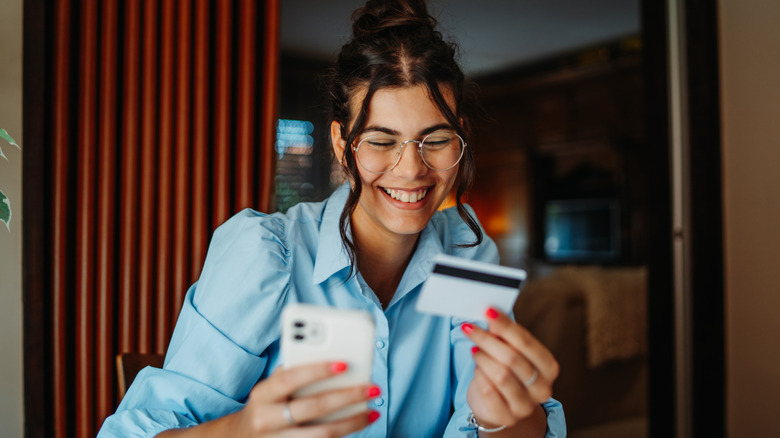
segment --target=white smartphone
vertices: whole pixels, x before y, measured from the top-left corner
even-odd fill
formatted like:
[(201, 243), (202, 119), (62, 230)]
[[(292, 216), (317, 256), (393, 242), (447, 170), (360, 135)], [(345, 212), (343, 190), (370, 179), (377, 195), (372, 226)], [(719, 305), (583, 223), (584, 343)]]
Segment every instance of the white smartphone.
[[(313, 394), (332, 389), (370, 383), (375, 341), (375, 323), (370, 313), (366, 311), (305, 304), (289, 304), (282, 311), (281, 349), (282, 365), (288, 367), (314, 362), (331, 361), (339, 361), (347, 363), (347, 370), (343, 373), (302, 388), (293, 395), (294, 398)], [(362, 402), (337, 411), (318, 420), (314, 423), (338, 420), (350, 416), (367, 409), (367, 402)]]

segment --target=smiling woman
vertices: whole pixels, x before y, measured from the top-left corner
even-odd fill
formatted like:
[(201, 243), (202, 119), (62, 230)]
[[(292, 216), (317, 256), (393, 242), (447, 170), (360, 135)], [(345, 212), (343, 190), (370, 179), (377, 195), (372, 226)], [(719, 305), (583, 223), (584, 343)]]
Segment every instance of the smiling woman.
[[(342, 129), (338, 121), (331, 124), (332, 142), (336, 156), (345, 157), (348, 164), (352, 154), (361, 165), (357, 167), (361, 189), (360, 200), (351, 218), (352, 232), (357, 241), (369, 240), (367, 235), (374, 235), (389, 245), (405, 237), (414, 239), (425, 226), (455, 185), (459, 169), (457, 165), (462, 151), (459, 143), (450, 143), (450, 149), (457, 148), (457, 154), (450, 154), (448, 166), (441, 170), (431, 168), (423, 159), (422, 144), (418, 146), (419, 155), (413, 148), (403, 151), (400, 141), (392, 143), (390, 152), (376, 150), (377, 146), (365, 140), (375, 138), (378, 132), (395, 133), (401, 138), (428, 139), (431, 131), (450, 126), (424, 86), (382, 89), (374, 94), (369, 107), (366, 127), (358, 138), (363, 137), (354, 148), (345, 148), (346, 141), (341, 135)], [(449, 106), (454, 108), (454, 100), (451, 92), (444, 92)], [(352, 110), (353, 115), (359, 111), (356, 103)], [(453, 128), (449, 128), (454, 138), (459, 138), (454, 132)], [(367, 268), (366, 272), (378, 272)]]
[[(343, 47), (330, 77), (330, 137), (335, 157), (349, 179), (323, 202), (297, 204), (284, 213), (267, 214), (246, 209), (223, 224), (214, 234), (200, 279), (189, 289), (162, 369), (145, 369), (133, 382), (116, 413), (107, 419), (98, 436), (165, 436), (232, 435), (276, 436), (309, 432), (334, 436), (476, 436), (481, 431), (507, 437), (560, 437), (566, 432), (561, 405), (549, 396), (559, 370), (556, 360), (546, 348), (507, 315), (490, 308), (478, 309), (488, 322), (484, 327), (450, 316), (419, 313), (414, 309), (434, 256), (444, 253), (473, 261), (497, 263), (497, 251), (462, 198), (474, 178), (474, 156), (463, 140), (469, 137), (473, 99), (471, 89), (454, 57), (458, 47), (442, 37), (423, 0), (370, 0), (353, 14), (352, 37)], [(298, 391), (309, 385), (349, 372), (352, 365), (338, 360), (305, 365), (280, 366), (280, 312), (292, 302), (361, 310), (376, 324), (371, 380), (314, 394)], [(337, 421), (328, 414), (354, 404), (368, 407)], [(455, 207), (439, 210), (442, 204), (454, 191)]]

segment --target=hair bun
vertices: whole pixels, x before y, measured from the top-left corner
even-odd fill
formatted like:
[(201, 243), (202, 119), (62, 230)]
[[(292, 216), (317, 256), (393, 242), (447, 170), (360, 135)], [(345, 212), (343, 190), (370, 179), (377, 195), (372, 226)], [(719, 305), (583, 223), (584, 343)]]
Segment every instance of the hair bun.
[(403, 27), (414, 28), (418, 31), (433, 32), (437, 21), (428, 14), (424, 0), (369, 0), (364, 6), (354, 11), (352, 15), (353, 24), (352, 29), (352, 38), (361, 39), (390, 29)]

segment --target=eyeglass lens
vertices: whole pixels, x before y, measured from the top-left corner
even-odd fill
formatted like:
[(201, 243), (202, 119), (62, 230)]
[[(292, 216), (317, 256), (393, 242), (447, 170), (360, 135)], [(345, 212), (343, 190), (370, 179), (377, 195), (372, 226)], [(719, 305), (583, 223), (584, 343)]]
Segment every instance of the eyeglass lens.
[(460, 136), (450, 131), (437, 131), (426, 136), (421, 142), (413, 141), (403, 142), (397, 137), (386, 134), (375, 134), (363, 138), (355, 149), (357, 160), (362, 167), (372, 173), (386, 173), (396, 166), (400, 159), (404, 148), (410, 146), (416, 146), (424, 163), (433, 170), (447, 170), (455, 166), (459, 161), (463, 153), (464, 143)]

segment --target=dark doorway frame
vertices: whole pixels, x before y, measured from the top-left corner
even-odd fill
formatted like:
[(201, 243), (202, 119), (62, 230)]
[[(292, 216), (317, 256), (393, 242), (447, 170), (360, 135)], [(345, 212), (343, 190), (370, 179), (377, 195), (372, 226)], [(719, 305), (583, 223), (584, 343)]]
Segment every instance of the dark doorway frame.
[[(687, 432), (694, 437), (725, 437), (725, 340), (723, 254), (723, 225), (721, 171), (720, 104), (718, 58), (718, 3), (699, 0), (686, 0), (662, 2), (643, 0), (642, 17), (647, 105), (647, 138), (654, 152), (649, 154), (647, 164), (653, 183), (650, 199), (649, 227), (651, 235), (649, 301), (650, 316), (649, 437), (679, 436), (680, 422), (687, 423)], [(683, 328), (675, 327), (674, 271), (672, 264), (672, 222), (670, 172), (669, 50), (668, 45), (669, 5), (680, 6), (682, 13), (683, 64), (685, 71), (684, 92), (687, 140), (685, 208), (688, 212), (687, 233), (689, 261), (688, 278), (689, 320), (687, 339), (690, 345), (688, 371), (689, 381), (680, 382), (690, 397), (682, 411), (687, 418), (678, 418), (678, 395), (675, 344), (677, 337), (684, 335)]]
[(25, 150), (26, 158), (23, 162), (23, 208), (25, 212), (22, 253), (23, 261), (23, 290), (24, 406), (24, 437), (46, 437), (53, 436), (52, 417), (47, 400), (50, 383), (49, 353), (51, 344), (51, 332), (50, 309), (46, 295), (51, 274), (45, 271), (47, 264), (46, 243), (50, 237), (45, 199), (50, 183), (47, 145), (51, 145), (51, 136), (47, 133), (52, 121), (46, 118), (45, 106), (50, 104), (50, 85), (47, 81), (46, 71), (52, 67), (46, 61), (52, 49), (47, 43), (53, 28), (51, 18), (52, 4), (43, 0), (23, 0), (23, 130), (25, 134)]

